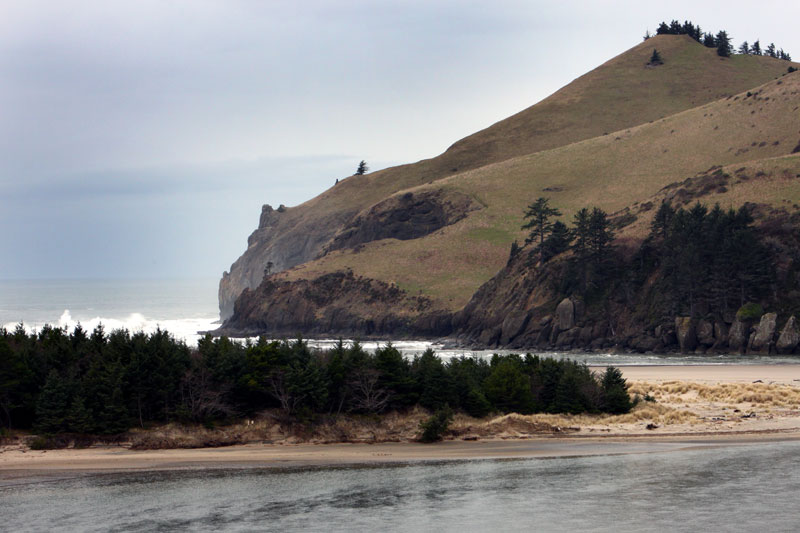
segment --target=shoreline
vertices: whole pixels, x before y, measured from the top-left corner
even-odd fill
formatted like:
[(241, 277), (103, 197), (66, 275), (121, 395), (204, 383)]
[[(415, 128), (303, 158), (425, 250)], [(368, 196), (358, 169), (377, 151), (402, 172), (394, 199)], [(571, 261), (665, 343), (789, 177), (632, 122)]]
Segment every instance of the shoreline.
[(370, 444), (356, 443), (275, 445), (271, 444), (248, 444), (217, 448), (181, 449), (136, 451), (119, 446), (101, 446), (84, 449), (29, 451), (22, 454), (7, 450), (0, 454), (0, 487), (37, 478), (59, 477), (74, 475), (193, 470), (201, 469), (366, 467), (396, 464), (436, 463), (456, 461), (573, 458), (594, 456), (676, 452), (707, 448), (789, 442), (800, 442), (800, 427), (790, 431), (755, 431), (751, 432), (650, 434), (623, 435), (547, 436), (513, 439), (488, 439), (476, 441), (449, 440), (432, 444), (394, 442)]
[(283, 440), (257, 436), (248, 443), (214, 448), (176, 448), (133, 450), (121, 445), (34, 451), (20, 444), (0, 446), (0, 486), (30, 479), (64, 474), (226, 468), (326, 467), (461, 460), (543, 458), (678, 451), (700, 447), (800, 441), (800, 364), (773, 365), (641, 365), (621, 368), (633, 394), (654, 396), (655, 402), (641, 402), (630, 415), (609, 416), (569, 415), (505, 415), (483, 420), (465, 419), (446, 441), (432, 444), (413, 443), (414, 421), (407, 423), (412, 432), (373, 443), (361, 442), (300, 441), (285, 435)]

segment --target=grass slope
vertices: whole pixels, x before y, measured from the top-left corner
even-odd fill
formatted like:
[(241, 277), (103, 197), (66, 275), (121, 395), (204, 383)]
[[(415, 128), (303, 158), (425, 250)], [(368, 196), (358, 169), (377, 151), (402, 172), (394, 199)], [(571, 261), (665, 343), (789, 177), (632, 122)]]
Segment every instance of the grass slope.
[(466, 219), (426, 237), (410, 241), (384, 240), (366, 244), (360, 251), (342, 250), (286, 273), (287, 278), (308, 277), (348, 267), (358, 274), (393, 282), (413, 293), (421, 292), (442, 306), (453, 310), (462, 307), (476, 289), (505, 263), (511, 241), (524, 236), (518, 231), (525, 205), (539, 196), (547, 196), (562, 211), (567, 222), (579, 208), (596, 204), (610, 213), (656, 196), (664, 185), (693, 176), (713, 166), (770, 166), (772, 175), (782, 176), (768, 185), (759, 180), (733, 188), (729, 192), (711, 200), (734, 206), (750, 201), (780, 204), (798, 196), (796, 180), (784, 176), (794, 176), (798, 157), (786, 157), (800, 141), (800, 115), (797, 110), (800, 99), (800, 73), (792, 73), (745, 92), (649, 123), (576, 143), (492, 164), (415, 188), (451, 188), (477, 198), (487, 208), (472, 212)]

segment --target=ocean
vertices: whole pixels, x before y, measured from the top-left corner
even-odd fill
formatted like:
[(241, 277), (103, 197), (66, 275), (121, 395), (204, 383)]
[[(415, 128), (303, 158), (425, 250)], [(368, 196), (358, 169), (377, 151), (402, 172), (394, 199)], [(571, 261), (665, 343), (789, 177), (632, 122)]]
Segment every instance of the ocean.
[(101, 323), (107, 331), (123, 328), (133, 331), (153, 332), (157, 328), (165, 329), (191, 344), (197, 344), (198, 332), (216, 328), (219, 317), (217, 302), (217, 279), (176, 280), (96, 280), (0, 280), (0, 324), (11, 331), (21, 321), (28, 330), (39, 329), (46, 324), (66, 328), (71, 331), (77, 324), (89, 332)]

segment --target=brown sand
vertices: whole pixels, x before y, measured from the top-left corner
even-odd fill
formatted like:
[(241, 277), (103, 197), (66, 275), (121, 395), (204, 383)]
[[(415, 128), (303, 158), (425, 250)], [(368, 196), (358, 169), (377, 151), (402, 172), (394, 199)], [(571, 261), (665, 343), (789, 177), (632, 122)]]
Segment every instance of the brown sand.
[[(632, 413), (616, 416), (508, 415), (477, 423), (473, 420), (460, 422), (462, 426), (452, 440), (430, 445), (407, 442), (387, 442), (375, 444), (273, 444), (251, 444), (217, 448), (134, 451), (122, 446), (97, 446), (87, 449), (33, 451), (19, 445), (0, 447), (0, 482), (13, 482), (27, 477), (72, 472), (231, 467), (267, 467), (472, 459), (570, 456), (667, 451), (699, 446), (732, 445), (756, 441), (800, 439), (800, 369), (799, 365), (680, 366), (639, 366), (622, 368), (634, 394), (652, 396), (656, 402), (641, 402)], [(464, 441), (465, 435), (479, 436), (477, 441)], [(553, 431), (541, 432), (535, 429), (542, 427), (558, 428)]]
[(630, 366), (620, 367), (625, 378), (632, 381), (666, 381), (675, 380), (710, 383), (751, 383), (757, 380), (761, 380), (766, 383), (770, 382), (800, 385), (800, 364), (776, 364), (772, 365), (670, 365)]

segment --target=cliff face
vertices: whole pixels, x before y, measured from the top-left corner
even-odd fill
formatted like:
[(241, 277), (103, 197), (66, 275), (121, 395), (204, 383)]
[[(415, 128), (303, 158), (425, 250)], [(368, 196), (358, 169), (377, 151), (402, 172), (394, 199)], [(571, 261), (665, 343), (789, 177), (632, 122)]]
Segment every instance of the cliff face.
[(267, 266), (271, 263), (270, 272), (282, 271), (310, 260), (318, 255), (323, 245), (329, 241), (344, 222), (352, 217), (354, 213), (346, 211), (335, 212), (324, 218), (320, 219), (318, 224), (310, 225), (303, 224), (296, 210), (280, 207), (276, 210), (269, 205), (263, 205), (258, 227), (248, 238), (248, 248), (233, 264), (229, 272), (224, 272), (220, 282), (218, 294), (221, 320), (225, 320), (233, 314), (234, 302), (244, 289), (257, 287), (264, 277)]
[(402, 337), (407, 336), (439, 336), (450, 334), (450, 315), (431, 308), (431, 302), (423, 297), (409, 295), (395, 286), (376, 280), (356, 276), (350, 271), (329, 273), (312, 280), (288, 281), (268, 278), (254, 290), (246, 289), (237, 300), (233, 316), (216, 333), (237, 336), (243, 336), (267, 334), (273, 337), (304, 335), (341, 335), (361, 337), (380, 336)]

